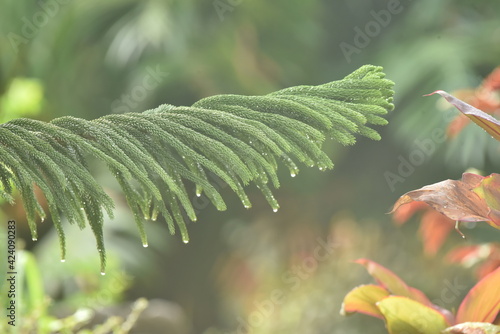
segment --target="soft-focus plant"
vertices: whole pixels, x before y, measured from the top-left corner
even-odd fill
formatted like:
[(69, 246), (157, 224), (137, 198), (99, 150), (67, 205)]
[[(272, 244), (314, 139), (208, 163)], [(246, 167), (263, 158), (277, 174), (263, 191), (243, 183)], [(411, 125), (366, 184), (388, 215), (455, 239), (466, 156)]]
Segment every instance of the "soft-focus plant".
[[(485, 177), (479, 175), (475, 173), (464, 173), (461, 180), (447, 180), (409, 192), (400, 197), (393, 207), (393, 220), (398, 224), (403, 224), (418, 211), (423, 211), (420, 228), (420, 234), (424, 244), (424, 252), (428, 255), (435, 255), (454, 226), (460, 234), (459, 222), (479, 222), (483, 221), (500, 230), (500, 175), (495, 173)], [(462, 90), (454, 92), (465, 100), (462, 100), (441, 90), (426, 95), (440, 94), (461, 112), (448, 126), (448, 136), (453, 139), (471, 121), (478, 125), (495, 139), (500, 142), (500, 122), (492, 116), (500, 111), (500, 102), (498, 93), (500, 89), (500, 67), (494, 70), (482, 83), (477, 89)], [(490, 255), (494, 257), (495, 251)]]
[[(447, 180), (408, 192), (400, 197), (394, 205), (392, 212), (394, 212), (403, 205), (417, 201), (426, 203), (447, 217), (457, 222), (457, 231), (459, 221), (472, 222), (479, 222), (483, 221), (500, 230), (500, 174), (494, 173), (485, 177), (472, 173), (464, 173), (461, 180)], [(482, 128), (495, 139), (500, 141), (500, 121), (478, 109), (443, 91), (437, 91), (428, 95), (438, 94), (443, 97), (471, 120)]]
[(359, 258), (356, 262), (364, 266), (378, 284), (364, 285), (357, 287), (348, 293), (344, 299), (341, 313), (346, 315), (354, 313), (361, 313), (383, 319), (390, 334), (418, 334), (451, 333), (458, 334), (462, 333), (493, 334), (500, 332), (500, 320), (498, 316), (500, 309), (500, 268), (486, 276), (471, 289), (461, 303), (455, 314), (432, 303), (423, 292), (406, 284), (401, 278), (388, 269), (373, 261)]
[[(488, 262), (484, 264), (479, 273), (481, 279), (468, 293), (460, 305), (456, 314), (433, 304), (421, 291), (409, 286), (391, 271), (375, 262), (365, 259), (355, 261), (363, 265), (379, 284), (360, 286), (348, 293), (344, 300), (341, 314), (362, 313), (383, 319), (390, 334), (472, 333), (485, 334), (500, 334), (500, 283), (500, 263), (498, 259), (497, 245), (493, 244), (488, 246), (480, 246), (457, 250), (448, 256), (449, 261), (465, 263), (476, 260), (488, 247)], [(455, 222), (455, 229), (463, 236), (459, 229), (459, 222), (486, 222), (494, 228), (500, 229), (500, 174), (494, 173), (485, 177), (472, 173), (464, 173), (461, 180), (447, 180), (423, 187), (406, 193), (397, 200), (392, 210), (396, 222), (403, 223), (418, 210), (425, 210), (421, 227), (426, 253), (432, 254), (436, 253)], [(500, 141), (500, 121), (469, 104), (441, 90), (428, 95), (437, 93), (451, 103), (469, 119), (481, 127), (496, 140)], [(498, 69), (485, 82), (483, 91), (498, 90)], [(455, 123), (453, 132), (459, 131)]]
[[(63, 317), (54, 317), (52, 310), (57, 302), (49, 298), (41, 278), (41, 271), (38, 261), (31, 252), (24, 250), (18, 250), (16, 297), (18, 304), (16, 316), (12, 323), (16, 326), (9, 325), (8, 321), (13, 321), (6, 317), (0, 324), (0, 333), (36, 333), (40, 334), (59, 333), (77, 333), (81, 334), (94, 333), (107, 333), (126, 334), (136, 321), (138, 316), (147, 306), (147, 300), (141, 299), (137, 300), (128, 318), (110, 317), (105, 323), (89, 325), (94, 316), (95, 309), (88, 307), (77, 307), (73, 313)], [(103, 295), (110, 296), (114, 293), (115, 297), (124, 293), (124, 289), (114, 286), (112, 290), (105, 282), (96, 285), (90, 296), (85, 296), (92, 299), (92, 295)], [(68, 298), (83, 298), (88, 292), (78, 293)], [(7, 296), (8, 285), (4, 285), (0, 291), (3, 296)], [(8, 299), (0, 303), (5, 310), (8, 306)], [(104, 303), (98, 306), (105, 306)]]
[(484, 243), (476, 245), (460, 246), (456, 247), (446, 254), (445, 261), (449, 263), (457, 263), (467, 268), (469, 268), (477, 264), (478, 265), (475, 271), (476, 278), (480, 279), (492, 272), (497, 268), (500, 267), (500, 243), (496, 242)]

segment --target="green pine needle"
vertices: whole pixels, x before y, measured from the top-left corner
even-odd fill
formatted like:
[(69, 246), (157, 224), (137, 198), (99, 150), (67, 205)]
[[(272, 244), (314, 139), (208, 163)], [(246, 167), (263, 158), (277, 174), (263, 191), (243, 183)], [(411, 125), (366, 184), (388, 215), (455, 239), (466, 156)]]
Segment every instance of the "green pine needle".
[(82, 228), (89, 224), (95, 236), (103, 273), (106, 259), (103, 236), (103, 210), (112, 217), (114, 204), (90, 173), (85, 159), (91, 155), (105, 162), (117, 180), (133, 213), (143, 245), (148, 246), (143, 221), (156, 218), (159, 213), (164, 217), (172, 234), (178, 228), (185, 243), (189, 240), (185, 218), (195, 221), (197, 217), (192, 201), (194, 188), (197, 196), (205, 195), (218, 210), (226, 210), (226, 205), (214, 182), (214, 176), (225, 182), (248, 208), (251, 204), (245, 192), (245, 185), (255, 184), (275, 211), (280, 207), (269, 186), (279, 187), (277, 170), (281, 162), (294, 177), (298, 172), (297, 162), (323, 169), (332, 169), (333, 163), (322, 150), (322, 143), (329, 137), (343, 145), (355, 144), (355, 135), (361, 135), (376, 140), (380, 139), (379, 134), (368, 126), (388, 124), (382, 116), (393, 109), (393, 83), (385, 78), (381, 67), (366, 65), (341, 80), (317, 86), (300, 86), (288, 88), (263, 96), (218, 95), (202, 99), (189, 108), (166, 105), (140, 113), (113, 114), (89, 121), (72, 117), (62, 117), (47, 123), (29, 119), (17, 119), (0, 125), (0, 196), (12, 204), (14, 188), (18, 190), (24, 206), (33, 240), (37, 238), (36, 217), (43, 219), (47, 216), (34, 190), (38, 187), (44, 195), (60, 241), (62, 260), (65, 255), (65, 239), (61, 221), (62, 217)]

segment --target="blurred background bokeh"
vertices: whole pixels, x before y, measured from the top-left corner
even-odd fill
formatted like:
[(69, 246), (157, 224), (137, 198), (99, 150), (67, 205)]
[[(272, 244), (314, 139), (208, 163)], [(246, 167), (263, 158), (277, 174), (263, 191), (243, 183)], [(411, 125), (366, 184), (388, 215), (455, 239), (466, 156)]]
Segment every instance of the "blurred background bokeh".
[[(500, 2), (457, 0), (322, 1), (260, 0), (143, 0), (79, 1), (45, 0), (37, 1), (4, 1), (0, 6), (0, 121), (26, 116), (46, 121), (65, 115), (91, 119), (111, 113), (140, 112), (162, 104), (189, 105), (206, 96), (225, 93), (256, 95), (299, 84), (320, 84), (341, 78), (364, 64), (381, 65), (396, 85), (395, 110), (388, 115), (389, 125), (379, 129), (383, 139), (378, 143), (360, 138), (354, 147), (342, 147), (329, 141), (325, 149), (336, 165), (333, 171), (322, 172), (302, 166), (298, 177), (292, 178), (284, 167), (281, 173), (282, 187), (274, 192), (282, 208), (274, 214), (256, 190), (249, 189), (254, 208), (246, 210), (228, 188), (222, 190), (229, 209), (223, 213), (201, 202), (198, 222), (188, 225), (191, 242), (185, 246), (178, 235), (170, 236), (163, 221), (147, 223), (150, 247), (143, 249), (131, 215), (120, 192), (103, 165), (94, 165), (92, 170), (117, 203), (116, 219), (105, 222), (105, 235), (109, 256), (107, 276), (99, 275), (98, 255), (90, 231), (67, 225), (68, 256), (65, 263), (60, 263), (57, 240), (49, 219), (39, 225), (41, 237), (32, 243), (20, 201), (14, 207), (2, 202), (0, 209), (1, 225), (14, 218), (18, 223), (18, 246), (34, 252), (42, 275), (44, 290), (50, 298), (48, 313), (62, 318), (85, 306), (100, 310), (101, 322), (110, 314), (122, 314), (139, 297), (150, 299), (151, 314), (144, 329), (136, 333), (295, 333), (385, 333), (382, 321), (362, 316), (342, 317), (339, 313), (343, 296), (356, 285), (372, 282), (362, 267), (351, 262), (360, 257), (370, 258), (390, 268), (410, 284), (423, 290), (432, 300), (440, 300), (443, 290), (455, 283), (468, 288), (474, 283), (473, 271), (443, 263), (443, 254), (454, 246), (499, 239), (486, 224), (464, 226), (465, 240), (453, 232), (435, 256), (424, 255), (417, 219), (398, 227), (387, 213), (396, 199), (407, 191), (449, 178), (456, 179), (470, 166), (487, 174), (500, 171), (499, 145), (477, 127), (468, 126), (452, 139), (435, 140), (437, 132), (443, 139), (449, 122), (457, 115), (438, 102), (439, 98), (421, 96), (439, 89), (450, 91), (474, 88), (500, 63)], [(457, 289), (454, 300), (441, 301), (442, 307), (456, 308), (467, 289)], [(417, 151), (422, 158), (408, 170), (401, 166)], [(418, 143), (432, 143), (433, 150), (424, 151)]]

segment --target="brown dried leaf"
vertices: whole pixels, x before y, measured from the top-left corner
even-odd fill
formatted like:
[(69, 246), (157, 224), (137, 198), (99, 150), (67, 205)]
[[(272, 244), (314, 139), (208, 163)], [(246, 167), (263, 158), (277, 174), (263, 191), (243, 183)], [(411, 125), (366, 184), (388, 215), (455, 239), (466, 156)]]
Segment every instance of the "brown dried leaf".
[(469, 173), (464, 173), (461, 180), (447, 180), (423, 187), (417, 190), (411, 191), (400, 197), (394, 205), (391, 213), (398, 209), (402, 205), (416, 201), (421, 201), (427, 203), (433, 208), (449, 218), (456, 221), (465, 221), (469, 222), (490, 221), (489, 214), (490, 210), (483, 198), (473, 191), (481, 182), (484, 177)]

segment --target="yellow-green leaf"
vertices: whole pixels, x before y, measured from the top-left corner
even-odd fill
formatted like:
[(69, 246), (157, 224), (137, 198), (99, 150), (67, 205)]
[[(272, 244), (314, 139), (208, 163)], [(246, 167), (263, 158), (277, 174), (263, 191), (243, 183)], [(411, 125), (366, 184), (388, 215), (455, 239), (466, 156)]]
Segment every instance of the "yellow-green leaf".
[(342, 305), (341, 314), (344, 315), (348, 315), (354, 313), (361, 313), (383, 319), (383, 316), (375, 304), (390, 295), (390, 293), (382, 287), (378, 285), (371, 285), (365, 285), (359, 286), (350, 291), (345, 297)]
[(384, 317), (386, 321), (386, 325), (387, 329), (390, 334), (437, 334), (449, 326), (442, 314), (435, 310), (420, 303), (405, 297), (397, 296), (390, 296), (377, 303), (377, 306)]

